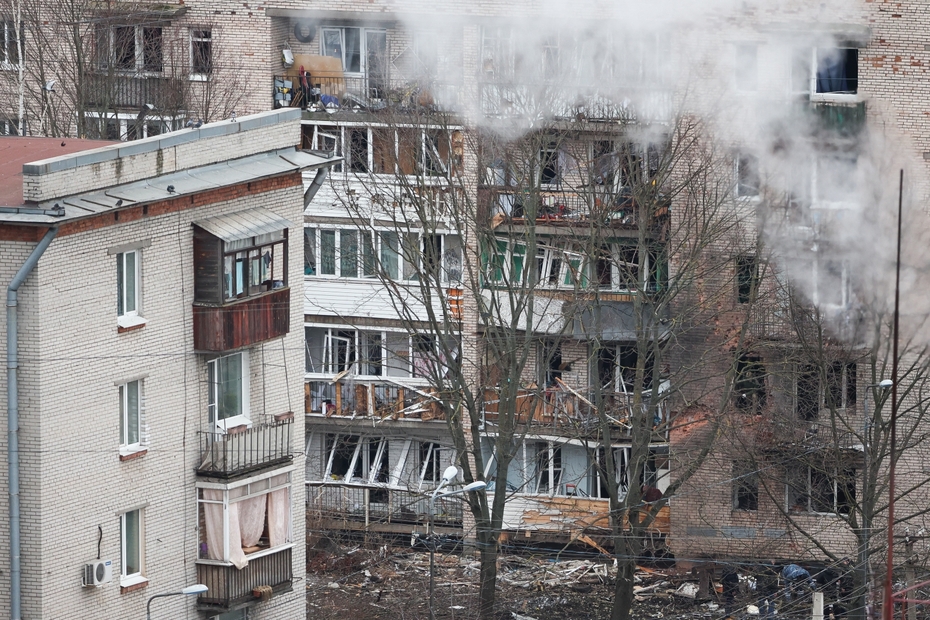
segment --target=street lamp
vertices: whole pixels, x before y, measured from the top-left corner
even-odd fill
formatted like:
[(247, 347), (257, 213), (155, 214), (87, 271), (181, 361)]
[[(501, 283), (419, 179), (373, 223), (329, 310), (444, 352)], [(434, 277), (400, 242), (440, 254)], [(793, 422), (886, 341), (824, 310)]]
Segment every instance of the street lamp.
[(870, 448), (871, 418), (868, 411), (868, 390), (876, 388), (880, 388), (879, 402), (883, 402), (888, 390), (893, 386), (893, 380), (885, 379), (878, 383), (866, 385), (866, 396), (863, 402), (863, 440), (864, 466), (862, 488), (862, 528), (863, 532), (859, 554), (859, 569), (864, 590), (864, 605), (861, 611), (861, 617), (870, 618), (871, 594), (871, 581), (869, 575), (869, 550), (871, 531), (871, 510), (867, 510), (866, 506), (869, 496), (871, 459)]
[(444, 472), (440, 483), (430, 496), (428, 518), (428, 534), (430, 558), (429, 583), (429, 620), (435, 620), (434, 609), (434, 567), (435, 546), (434, 531), (434, 509), (436, 497), (449, 497), (482, 490), (488, 485), (483, 481), (475, 481), (458, 490), (440, 494), (441, 490), (453, 481), (458, 474), (458, 468), (450, 465)]
[(183, 588), (180, 592), (175, 592), (155, 595), (149, 598), (146, 607), (146, 619), (151, 620), (150, 607), (153, 600), (166, 597), (186, 595), (197, 595), (208, 591), (208, 586), (201, 584), (195, 584)]

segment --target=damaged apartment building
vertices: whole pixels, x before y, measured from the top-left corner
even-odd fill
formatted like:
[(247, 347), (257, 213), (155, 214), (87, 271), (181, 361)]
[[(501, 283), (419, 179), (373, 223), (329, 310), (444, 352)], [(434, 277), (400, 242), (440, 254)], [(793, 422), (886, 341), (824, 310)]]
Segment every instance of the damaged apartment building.
[[(923, 74), (930, 37), (902, 26), (922, 19), (917, 2), (904, 2), (894, 14), (881, 3), (848, 3), (843, 7), (744, 3), (719, 40), (681, 23), (577, 12), (570, 21), (498, 2), (452, 3), (430, 16), (413, 3), (349, 2), (320, 8), (276, 0), (253, 12), (215, 1), (120, 6), (85, 32), (96, 58), (86, 72), (93, 84), (71, 109), (60, 95), (71, 78), (51, 71), (58, 84), (27, 83), (25, 113), (6, 105), (6, 128), (45, 136), (77, 133), (130, 140), (186, 125), (274, 108), (301, 109), (301, 147), (339, 156), (326, 177), (307, 173), (303, 218), (305, 471), (307, 515), (314, 528), (405, 534), (426, 528), (427, 497), (449, 464), (460, 462), (447, 417), (476, 409), (484, 468), (490, 493), (507, 493), (503, 538), (531, 543), (585, 541), (609, 547), (609, 486), (635, 504), (660, 507), (645, 532), (654, 551), (686, 558), (763, 562), (855, 556), (850, 516), (863, 497), (863, 443), (848, 435), (821, 451), (832, 419), (856, 428), (877, 404), (864, 355), (831, 344), (829, 355), (804, 350), (785, 295), (787, 279), (838, 328), (835, 343), (862, 327), (855, 312), (855, 272), (825, 230), (858, 207), (870, 146), (863, 138), (872, 119), (911, 134), (902, 151), (917, 161), (915, 184), (925, 188), (930, 156), (922, 86), (900, 78)], [(737, 430), (688, 480), (679, 480), (711, 419), (725, 419)], [(686, 154), (675, 148), (688, 134), (688, 104), (699, 113), (711, 107), (716, 151), (694, 141)], [(470, 518), (460, 501), (448, 500), (436, 510), (437, 531), (469, 538)], [(506, 481), (494, 473), (500, 435), (512, 415), (515, 431)], [(714, 264), (699, 268), (681, 252), (700, 232)], [(6, 62), (15, 68), (43, 43), (27, 25), (24, 51), (12, 57), (7, 20)], [(452, 389), (473, 394), (475, 403), (460, 410), (445, 410)], [(725, 226), (696, 225), (709, 205)], [(516, 411), (505, 413), (501, 393), (515, 395)], [(763, 221), (779, 226), (759, 244)], [(688, 59), (713, 58), (696, 69)]]

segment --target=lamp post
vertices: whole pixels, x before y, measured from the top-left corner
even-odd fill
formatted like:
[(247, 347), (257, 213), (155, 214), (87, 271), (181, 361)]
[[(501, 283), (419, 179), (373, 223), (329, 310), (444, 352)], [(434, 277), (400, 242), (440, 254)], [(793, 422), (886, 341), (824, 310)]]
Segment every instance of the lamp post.
[(458, 490), (440, 494), (439, 492), (450, 483), (459, 474), (456, 466), (449, 466), (444, 472), (440, 483), (430, 496), (428, 517), (428, 534), (430, 558), (429, 579), (429, 620), (435, 620), (434, 609), (434, 574), (435, 564), (434, 513), (435, 501), (437, 497), (449, 497), (482, 490), (486, 488), (486, 483), (482, 481), (475, 481)]
[(871, 531), (871, 509), (867, 509), (871, 476), (871, 448), (870, 444), (871, 420), (868, 409), (868, 391), (877, 388), (881, 390), (876, 406), (884, 400), (888, 390), (892, 387), (893, 382), (888, 378), (875, 384), (866, 385), (866, 393), (863, 402), (863, 444), (864, 462), (862, 486), (862, 534), (859, 552), (859, 570), (862, 582), (864, 604), (860, 612), (862, 618), (870, 619), (871, 597), (871, 581), (869, 577), (869, 550)]
[(158, 598), (187, 595), (197, 595), (208, 591), (208, 586), (201, 584), (194, 584), (184, 588), (179, 592), (175, 592), (155, 595), (149, 598), (146, 607), (146, 619), (151, 620), (150, 609), (152, 601)]

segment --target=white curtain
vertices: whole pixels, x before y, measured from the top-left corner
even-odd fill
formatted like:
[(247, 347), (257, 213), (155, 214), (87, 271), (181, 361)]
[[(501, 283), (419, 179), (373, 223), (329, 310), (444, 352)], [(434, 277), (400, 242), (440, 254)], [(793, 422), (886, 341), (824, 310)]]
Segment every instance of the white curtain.
[(268, 497), (268, 520), (269, 540), (271, 547), (273, 547), (287, 543), (290, 525), (290, 506), (289, 489), (285, 488), (271, 492)]
[(215, 501), (220, 503), (203, 503), (206, 531), (207, 553), (209, 559), (218, 560), (227, 560), (240, 570), (249, 564), (241, 547), (240, 538), (239, 513), (237, 504), (228, 504), (228, 521), (229, 529), (225, 536), (229, 547), (229, 558), (223, 558), (224, 543), (223, 528), (223, 490), (203, 489), (203, 500)]
[(251, 547), (257, 544), (264, 530), (267, 494), (236, 502), (235, 506), (238, 506), (238, 512), (241, 541), (241, 547)]

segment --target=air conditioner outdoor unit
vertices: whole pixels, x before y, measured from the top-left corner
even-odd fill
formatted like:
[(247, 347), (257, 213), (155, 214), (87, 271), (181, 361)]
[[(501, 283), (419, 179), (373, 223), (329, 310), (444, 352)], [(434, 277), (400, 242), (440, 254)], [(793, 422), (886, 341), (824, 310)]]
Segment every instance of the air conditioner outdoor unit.
[(112, 577), (112, 560), (95, 560), (85, 564), (84, 570), (83, 581), (83, 586), (87, 587), (96, 586), (100, 586), (111, 581)]

